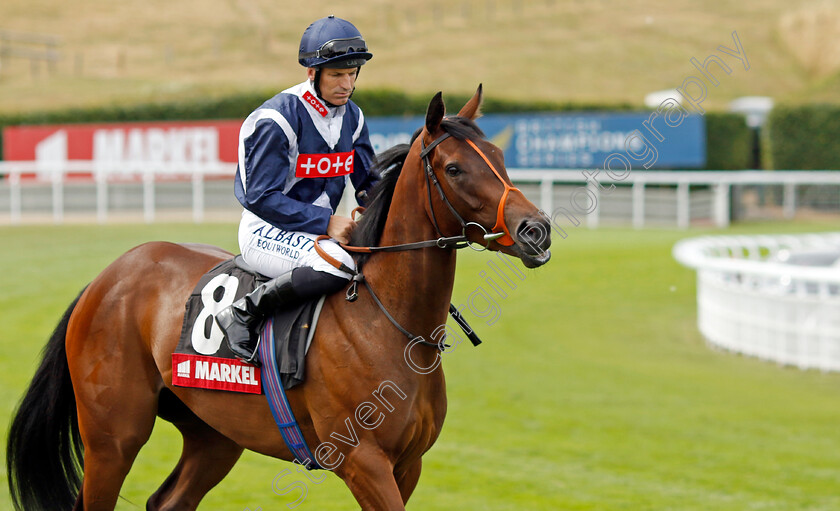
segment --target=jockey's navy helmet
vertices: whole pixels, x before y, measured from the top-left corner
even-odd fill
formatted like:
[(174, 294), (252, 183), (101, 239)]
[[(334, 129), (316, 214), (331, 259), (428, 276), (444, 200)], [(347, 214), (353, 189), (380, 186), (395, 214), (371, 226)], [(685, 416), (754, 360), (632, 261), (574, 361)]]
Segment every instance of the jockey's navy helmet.
[(352, 23), (331, 15), (313, 22), (304, 32), (300, 43), (299, 54), (299, 63), (305, 67), (324, 68), (348, 68), (359, 67), (365, 64), (373, 55), (369, 52), (366, 44), (360, 33)]

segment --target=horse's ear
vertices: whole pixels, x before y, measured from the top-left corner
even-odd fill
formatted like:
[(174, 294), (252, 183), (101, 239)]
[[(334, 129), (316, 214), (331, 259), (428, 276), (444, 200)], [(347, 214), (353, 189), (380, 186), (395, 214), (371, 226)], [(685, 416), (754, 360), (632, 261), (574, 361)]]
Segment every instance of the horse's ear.
[(442, 97), (442, 93), (438, 92), (431, 101), (428, 107), (426, 117), (426, 131), (431, 134), (436, 132), (438, 130), (445, 113), (445, 106)]
[(465, 104), (458, 114), (458, 116), (474, 120), (481, 116), (481, 112), (480, 109), (482, 101), (482, 86), (480, 83), (476, 92), (472, 98)]

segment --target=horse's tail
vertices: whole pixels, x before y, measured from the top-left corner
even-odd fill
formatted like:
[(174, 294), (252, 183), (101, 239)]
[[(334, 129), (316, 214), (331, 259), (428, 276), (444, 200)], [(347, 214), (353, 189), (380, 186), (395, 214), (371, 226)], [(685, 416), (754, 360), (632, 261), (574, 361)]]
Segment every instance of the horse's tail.
[(75, 399), (66, 355), (65, 340), (69, 319), (80, 298), (81, 293), (68, 308), (44, 349), (43, 358), (15, 414), (8, 434), (6, 463), (11, 496), (16, 510), (68, 510), (72, 508), (81, 487), (83, 448), (79, 431)]

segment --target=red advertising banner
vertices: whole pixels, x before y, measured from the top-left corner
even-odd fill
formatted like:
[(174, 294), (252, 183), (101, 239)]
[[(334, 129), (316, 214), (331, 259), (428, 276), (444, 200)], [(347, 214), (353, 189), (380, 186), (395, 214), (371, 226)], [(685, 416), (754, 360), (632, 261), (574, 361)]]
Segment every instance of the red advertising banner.
[(222, 390), (259, 394), (262, 392), (260, 368), (246, 364), (236, 359), (229, 359), (178, 353), (172, 353), (172, 384), (178, 386)]
[(145, 171), (185, 173), (197, 168), (214, 164), (233, 163), (237, 161), (238, 134), (241, 124), (240, 120), (220, 121), (116, 123), (22, 126), (4, 128), (3, 135), (3, 156), (6, 161), (33, 161), (46, 170), (61, 168), (62, 163), (75, 160), (94, 162), (92, 170), (130, 175)]

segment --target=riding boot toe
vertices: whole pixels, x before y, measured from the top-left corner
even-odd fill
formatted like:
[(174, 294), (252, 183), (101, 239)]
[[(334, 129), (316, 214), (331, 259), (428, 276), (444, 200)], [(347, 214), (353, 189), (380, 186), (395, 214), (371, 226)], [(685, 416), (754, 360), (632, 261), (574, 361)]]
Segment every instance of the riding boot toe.
[(248, 363), (258, 365), (255, 352), (256, 344), (252, 339), (252, 323), (258, 319), (246, 314), (232, 306), (222, 310), (216, 316), (216, 321), (224, 334), (230, 349), (237, 357)]

